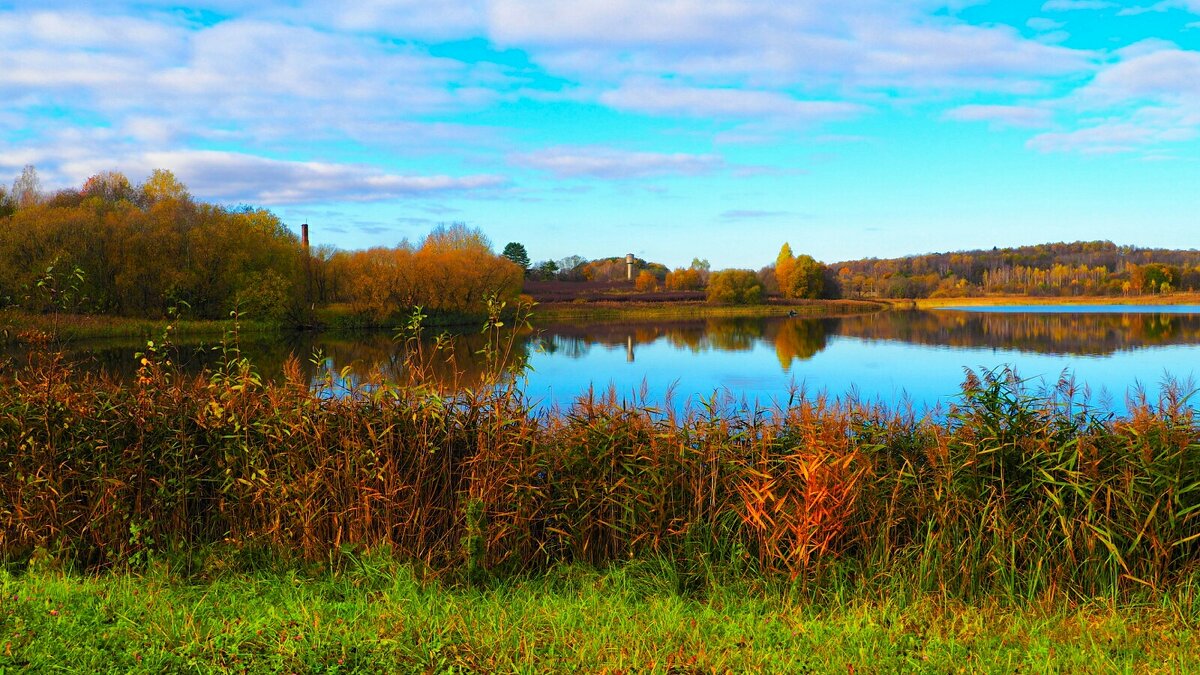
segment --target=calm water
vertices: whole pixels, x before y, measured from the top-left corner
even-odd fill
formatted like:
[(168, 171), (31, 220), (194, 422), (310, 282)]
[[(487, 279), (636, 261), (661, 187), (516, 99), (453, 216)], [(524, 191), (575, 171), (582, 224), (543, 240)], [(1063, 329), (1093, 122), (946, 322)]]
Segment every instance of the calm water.
[[(785, 401), (794, 390), (897, 404), (908, 401), (919, 409), (947, 402), (957, 394), (966, 368), (987, 369), (1010, 365), (1033, 386), (1054, 384), (1065, 370), (1092, 390), (1092, 399), (1120, 412), (1131, 388), (1141, 385), (1154, 394), (1167, 376), (1183, 381), (1193, 378), (1200, 363), (1200, 307), (1040, 307), (901, 311), (835, 319), (724, 319), (548, 325), (515, 336), (514, 359), (529, 366), (527, 393), (543, 405), (567, 404), (591, 386), (628, 399), (644, 395), (650, 402), (661, 403), (669, 396), (676, 407), (718, 392), (751, 402)], [(358, 338), (304, 335), (270, 343), (246, 341), (242, 349), (267, 376), (278, 373), (289, 354), (297, 355), (307, 376), (315, 378), (322, 367), (338, 371), (349, 365), (361, 372), (376, 367), (394, 376), (400, 371), (399, 346), (385, 334)], [(129, 378), (135, 370), (134, 343), (97, 343), (75, 354), (87, 367)], [(484, 336), (474, 332), (454, 338), (455, 363), (438, 365), (444, 377), (458, 371), (460, 381), (472, 382), (480, 370)], [(181, 347), (177, 359), (193, 371), (216, 359), (211, 345)]]

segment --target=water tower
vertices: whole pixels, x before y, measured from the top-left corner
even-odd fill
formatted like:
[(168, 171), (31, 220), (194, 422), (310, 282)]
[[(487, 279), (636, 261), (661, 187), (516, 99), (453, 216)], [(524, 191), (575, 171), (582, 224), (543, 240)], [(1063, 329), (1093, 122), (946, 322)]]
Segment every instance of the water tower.
[(627, 267), (627, 280), (633, 280), (633, 270), (635, 258), (633, 253), (628, 253), (625, 258), (625, 260)]

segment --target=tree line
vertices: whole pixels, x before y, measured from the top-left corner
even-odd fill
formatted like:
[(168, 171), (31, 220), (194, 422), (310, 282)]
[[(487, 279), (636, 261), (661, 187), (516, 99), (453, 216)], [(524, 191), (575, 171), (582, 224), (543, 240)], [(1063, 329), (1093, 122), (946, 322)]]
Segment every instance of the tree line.
[[(525, 280), (620, 284), (629, 272), (624, 255), (590, 260), (577, 255), (532, 263), (522, 243), (510, 242), (498, 256), (481, 230), (461, 224), (440, 225), (419, 241), (353, 252), (324, 245), (310, 250), (271, 211), (245, 206), (232, 208), (198, 201), (170, 171), (156, 170), (137, 186), (121, 173), (108, 171), (94, 175), (78, 187), (46, 193), (33, 166), (27, 166), (8, 189), (0, 185), (0, 306), (42, 312), (52, 309), (129, 316), (162, 317), (171, 307), (183, 307), (199, 318), (224, 318), (234, 307), (255, 318), (301, 323), (311, 320), (313, 308), (335, 304), (378, 321), (418, 306), (434, 312), (476, 314), (486, 311), (489, 297), (511, 302), (521, 293)], [(635, 257), (633, 291), (693, 292), (716, 304), (755, 304), (773, 296), (788, 299), (855, 297), (947, 297), (989, 294), (1072, 295), (1136, 295), (1200, 289), (1200, 251), (1138, 248), (1097, 241), (847, 261), (826, 265), (784, 244), (774, 262), (758, 270), (712, 270), (707, 260), (694, 259), (689, 266), (676, 268)]]
[(81, 187), (43, 194), (34, 167), (26, 167), (9, 192), (0, 198), (0, 304), (35, 311), (54, 309), (132, 316), (161, 316), (171, 307), (187, 306), (196, 317), (218, 317), (239, 306), (253, 313), (277, 316), (296, 307), (304, 269), (300, 244), (276, 216), (265, 210), (248, 207), (227, 208), (197, 201), (169, 171), (155, 170), (143, 184), (135, 185), (119, 172), (103, 172), (88, 179)]
[(488, 311), (488, 301), (512, 302), (521, 293), (524, 275), (523, 267), (508, 257), (493, 255), (490, 240), (478, 229), (458, 223), (437, 227), (418, 244), (403, 241), (395, 247), (377, 247), (364, 250), (348, 251), (323, 246), (314, 253), (315, 301), (321, 304), (347, 304), (354, 313), (379, 321), (417, 306), (435, 312), (476, 314)]
[(377, 319), (418, 305), (436, 312), (482, 312), (489, 296), (512, 300), (521, 290), (522, 267), (492, 252), (490, 243), (480, 231), (461, 224), (438, 227), (420, 242), (353, 252), (323, 246), (310, 250), (271, 211), (249, 207), (231, 208), (197, 201), (170, 171), (156, 170), (138, 186), (121, 173), (109, 171), (92, 176), (80, 187), (45, 193), (35, 168), (28, 165), (7, 191), (0, 185), (0, 307), (14, 307), (37, 313), (52, 310), (158, 318), (177, 307), (198, 318), (222, 318), (235, 309), (252, 318), (304, 324), (316, 306), (341, 303)]
[[(247, 317), (299, 325), (309, 324), (317, 307), (337, 306), (378, 323), (418, 306), (435, 313), (476, 314), (487, 312), (490, 298), (510, 303), (522, 292), (525, 279), (620, 283), (630, 275), (624, 255), (592, 260), (572, 255), (557, 261), (531, 262), (523, 244), (509, 241), (500, 256), (493, 253), (492, 244), (480, 230), (462, 224), (440, 225), (419, 241), (352, 251), (327, 246), (309, 248), (270, 211), (246, 206), (232, 208), (198, 201), (170, 171), (158, 169), (139, 185), (115, 170), (97, 173), (78, 187), (45, 192), (35, 168), (28, 165), (7, 190), (0, 186), (0, 307), (14, 307), (33, 312), (63, 311), (154, 318), (163, 317), (174, 308), (198, 318), (223, 318), (235, 309)], [(790, 298), (821, 297), (826, 269), (807, 255), (794, 256), (786, 243), (775, 265), (759, 270), (711, 270), (708, 261), (695, 258), (689, 266), (676, 268), (634, 257), (634, 290), (694, 292), (717, 304), (756, 304), (775, 294)]]
[[(634, 257), (634, 289), (640, 292), (673, 291), (699, 291), (710, 302), (716, 304), (758, 304), (773, 296), (789, 299), (835, 298), (836, 283), (827, 280), (831, 273), (826, 266), (805, 254), (795, 255), (788, 243), (784, 243), (775, 262), (756, 271), (748, 269), (712, 270), (708, 260), (694, 258), (689, 266), (672, 268)], [(589, 261), (581, 256), (574, 255), (555, 261), (550, 260), (532, 264), (527, 271), (529, 279), (540, 281), (587, 282), (612, 282), (626, 279), (629, 274), (625, 257), (612, 257)]]
[(848, 297), (954, 297), (989, 294), (1019, 294), (1049, 296), (1096, 296), (1137, 295), (1200, 290), (1200, 251), (1119, 246), (1109, 241), (1091, 241), (920, 255), (889, 259), (863, 259), (831, 264), (831, 277), (841, 295)]

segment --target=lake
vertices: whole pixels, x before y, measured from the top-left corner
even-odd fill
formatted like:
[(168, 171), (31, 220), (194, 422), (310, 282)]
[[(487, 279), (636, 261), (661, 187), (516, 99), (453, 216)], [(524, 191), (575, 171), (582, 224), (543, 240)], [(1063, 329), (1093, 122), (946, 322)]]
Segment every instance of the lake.
[[(957, 395), (966, 370), (1010, 366), (1034, 388), (1054, 385), (1065, 371), (1090, 390), (1092, 400), (1113, 411), (1124, 411), (1126, 394), (1139, 385), (1154, 395), (1167, 377), (1187, 383), (1200, 363), (1200, 307), (1032, 306), (891, 311), (840, 318), (812, 319), (790, 318), (624, 321), (542, 325), (512, 335), (512, 361), (527, 366), (526, 393), (542, 407), (567, 404), (590, 387), (600, 392), (612, 388), (619, 398), (680, 407), (718, 394), (724, 399), (771, 405), (800, 391), (895, 405), (913, 405), (918, 411), (950, 401)], [(347, 366), (360, 373), (377, 367), (393, 378), (401, 371), (401, 345), (387, 335), (347, 336), (301, 334), (266, 342), (252, 339), (242, 342), (243, 351), (268, 377), (280, 372), (284, 359), (295, 353), (305, 374), (316, 382), (324, 371), (334, 372), (336, 383)], [(485, 336), (473, 331), (449, 338), (454, 362), (449, 363), (442, 351), (431, 361), (442, 378), (472, 383), (483, 367)], [(74, 355), (85, 367), (132, 378), (136, 345), (127, 341), (81, 344)], [(176, 360), (192, 371), (219, 358), (212, 345), (177, 347)], [(431, 330), (422, 348), (433, 349)]]

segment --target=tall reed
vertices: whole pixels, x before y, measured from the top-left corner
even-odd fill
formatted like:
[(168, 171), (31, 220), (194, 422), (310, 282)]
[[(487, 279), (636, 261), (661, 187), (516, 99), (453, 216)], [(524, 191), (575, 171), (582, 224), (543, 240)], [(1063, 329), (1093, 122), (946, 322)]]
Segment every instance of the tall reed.
[(294, 359), (276, 384), (260, 376), (230, 342), (221, 365), (199, 377), (181, 376), (161, 344), (141, 354), (139, 378), (129, 386), (76, 371), (64, 357), (46, 349), (0, 378), (0, 556), (18, 562), (39, 551), (89, 567), (119, 565), (216, 546), (229, 550), (267, 550), (322, 560), (343, 550), (388, 547), (394, 555), (440, 570), (465, 570), (469, 577), (528, 572), (565, 560), (601, 564), (644, 557), (669, 560), (685, 579), (702, 580), (723, 572), (781, 575), (807, 585), (841, 577), (879, 584), (900, 576), (911, 586), (966, 596), (1121, 595), (1196, 583), (1200, 555), (1200, 433), (1184, 390), (1168, 385), (1158, 399), (1138, 398), (1124, 418), (1100, 414), (1066, 377), (1050, 392), (1031, 392), (1010, 370), (968, 374), (961, 395), (943, 417), (920, 416), (852, 401), (802, 397), (775, 409), (744, 409), (715, 399), (681, 411), (617, 399), (613, 392), (586, 392), (562, 410), (535, 412), (525, 398), (520, 373), (510, 371), (498, 313), (492, 315), (491, 380), (471, 387), (433, 377), (456, 359), (448, 342), (418, 340), (419, 320), (403, 340), (404, 376), (395, 381), (342, 371), (309, 382)]

